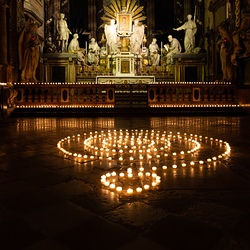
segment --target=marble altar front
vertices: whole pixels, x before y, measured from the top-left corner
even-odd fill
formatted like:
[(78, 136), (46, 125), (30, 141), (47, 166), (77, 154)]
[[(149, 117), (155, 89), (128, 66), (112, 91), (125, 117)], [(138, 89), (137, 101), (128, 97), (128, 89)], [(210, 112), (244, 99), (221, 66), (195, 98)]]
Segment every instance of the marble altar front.
[(117, 76), (97, 76), (96, 79), (96, 83), (99, 84), (150, 84), (155, 82), (155, 76), (119, 76), (115, 75)]

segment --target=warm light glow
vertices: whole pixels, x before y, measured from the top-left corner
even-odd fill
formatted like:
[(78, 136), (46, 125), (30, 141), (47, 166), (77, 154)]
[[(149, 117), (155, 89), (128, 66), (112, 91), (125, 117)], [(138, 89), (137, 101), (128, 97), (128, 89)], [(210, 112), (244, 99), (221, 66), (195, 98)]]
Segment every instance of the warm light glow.
[(129, 188), (128, 190), (127, 188), (127, 193), (130, 194), (134, 193), (133, 192), (133, 189)]

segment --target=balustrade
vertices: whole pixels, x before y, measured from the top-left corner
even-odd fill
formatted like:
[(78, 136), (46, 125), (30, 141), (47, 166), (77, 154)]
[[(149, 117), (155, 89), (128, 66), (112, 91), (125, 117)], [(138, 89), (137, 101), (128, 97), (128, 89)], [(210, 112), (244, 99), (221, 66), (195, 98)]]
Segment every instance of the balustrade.
[(181, 83), (177, 84), (171, 83), (173, 84), (164, 83), (166, 84), (156, 84), (148, 85), (148, 106), (161, 105), (221, 105), (228, 104), (232, 105), (237, 104), (237, 88), (235, 85), (227, 84), (215, 84), (207, 83), (187, 84)]
[(18, 93), (16, 99), (16, 106), (57, 106), (78, 107), (84, 106), (88, 107), (109, 106), (114, 104), (114, 86), (109, 85), (83, 84), (64, 84), (60, 85), (48, 84), (44, 85), (40, 84), (33, 84), (31, 85), (27, 84), (23, 85), (19, 84), (16, 84), (16, 89)]
[(18, 107), (115, 107), (115, 105), (142, 105), (152, 107), (177, 106), (182, 105), (238, 105), (237, 92), (237, 86), (235, 85), (223, 83), (185, 83), (166, 82), (162, 83), (142, 84), (91, 84), (87, 83), (65, 84), (27, 84), (18, 83), (14, 85), (18, 93), (15, 102)]

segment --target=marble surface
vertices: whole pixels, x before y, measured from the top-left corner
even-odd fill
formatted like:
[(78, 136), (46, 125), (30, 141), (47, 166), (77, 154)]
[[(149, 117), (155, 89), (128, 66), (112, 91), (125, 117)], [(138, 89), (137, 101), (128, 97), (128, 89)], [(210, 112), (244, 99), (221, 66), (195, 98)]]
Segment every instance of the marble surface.
[[(249, 141), (250, 135), (249, 128), (250, 116), (230, 117), (128, 117), (54, 118), (8, 118), (0, 120), (0, 249), (121, 249), (250, 249), (250, 236), (250, 173), (249, 160), (250, 145)], [(99, 160), (81, 164), (64, 158), (56, 147), (58, 141), (66, 136), (85, 132), (107, 130), (109, 129), (145, 129), (165, 130), (184, 133), (195, 133), (225, 140), (231, 145), (232, 151), (229, 160), (219, 162), (215, 168), (197, 168), (193, 171), (187, 166), (185, 171), (181, 168), (168, 170), (168, 181), (162, 183), (159, 189), (146, 192), (139, 196), (122, 197), (102, 187), (99, 179), (102, 174), (111, 169), (119, 169), (118, 165), (110, 166)]]

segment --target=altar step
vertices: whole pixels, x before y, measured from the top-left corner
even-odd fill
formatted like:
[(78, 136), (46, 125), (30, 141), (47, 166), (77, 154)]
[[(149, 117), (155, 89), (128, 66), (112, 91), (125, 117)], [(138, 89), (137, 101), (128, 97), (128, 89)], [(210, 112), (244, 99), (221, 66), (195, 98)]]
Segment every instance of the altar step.
[(147, 108), (148, 106), (148, 93), (146, 92), (129, 92), (131, 91), (125, 92), (119, 92), (119, 91), (115, 93), (115, 107), (118, 108), (123, 108), (125, 107), (130, 108), (128, 107), (140, 108), (142, 107)]

